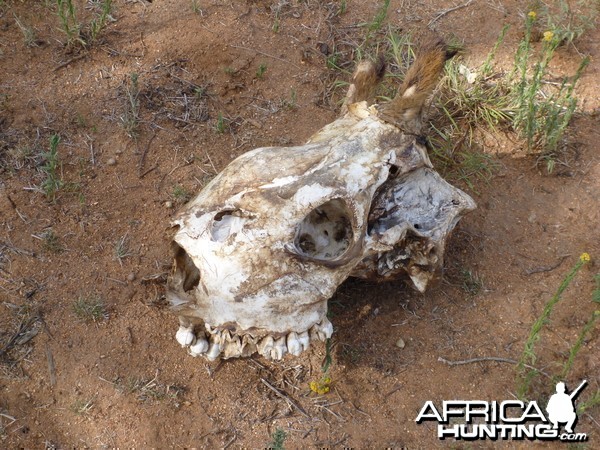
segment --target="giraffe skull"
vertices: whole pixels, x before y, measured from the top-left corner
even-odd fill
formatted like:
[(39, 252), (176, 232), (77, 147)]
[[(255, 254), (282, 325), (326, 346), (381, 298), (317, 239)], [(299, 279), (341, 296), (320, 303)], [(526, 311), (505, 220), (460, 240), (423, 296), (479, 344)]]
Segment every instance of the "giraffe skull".
[(476, 207), (473, 200), (466, 194), (445, 182), (432, 168), (423, 140), (384, 119), (379, 108), (361, 101), (345, 105), (344, 115), (318, 132), (303, 146), (258, 148), (235, 159), (178, 213), (172, 224), (176, 229), (173, 239), (174, 268), (168, 282), (167, 296), (181, 323), (176, 340), (194, 356), (203, 355), (210, 360), (243, 356), (258, 352), (267, 358), (280, 359), (287, 353), (298, 355), (309, 347), (311, 340), (330, 338), (333, 328), (327, 317), (327, 301), (343, 281), (350, 276), (381, 280), (405, 277), (420, 291), (424, 291), (433, 274), (442, 266), (445, 241), (463, 213)]

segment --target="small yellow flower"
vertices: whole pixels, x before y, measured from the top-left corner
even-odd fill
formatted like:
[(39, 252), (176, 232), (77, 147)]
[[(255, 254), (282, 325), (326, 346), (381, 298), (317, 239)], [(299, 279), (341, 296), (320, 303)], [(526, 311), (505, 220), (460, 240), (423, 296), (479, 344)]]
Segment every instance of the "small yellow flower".
[(584, 262), (585, 263), (590, 261), (591, 259), (590, 255), (586, 252), (585, 252), (580, 255), (580, 261)]
[(330, 390), (331, 377), (325, 376), (319, 381), (313, 381), (309, 383), (309, 386), (311, 390), (312, 391), (319, 395), (327, 394)]
[(543, 40), (549, 42), (551, 41), (554, 36), (554, 33), (551, 31), (545, 31), (543, 34)]
[(532, 20), (535, 20), (537, 16), (537, 13), (535, 11), (531, 11), (528, 13), (528, 17)]

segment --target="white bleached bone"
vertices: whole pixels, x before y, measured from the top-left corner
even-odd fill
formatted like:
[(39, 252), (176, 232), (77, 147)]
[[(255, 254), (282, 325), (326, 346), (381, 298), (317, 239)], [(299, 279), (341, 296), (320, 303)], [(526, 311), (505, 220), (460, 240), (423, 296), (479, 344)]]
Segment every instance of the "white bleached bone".
[(368, 101), (382, 75), (382, 65), (363, 61), (356, 70), (344, 104), (342, 116), (313, 135), (306, 144), (293, 147), (268, 147), (252, 150), (234, 160), (176, 215), (172, 225), (176, 228), (173, 236), (174, 268), (169, 278), (166, 296), (183, 326), (177, 333), (177, 341), (185, 347), (194, 344), (193, 329), (205, 329), (208, 340), (197, 339), (193, 353), (203, 355), (209, 360), (247, 356), (257, 352), (269, 359), (281, 359), (287, 351), (296, 357), (309, 348), (310, 340), (331, 338), (333, 327), (327, 316), (327, 301), (342, 282), (350, 276), (380, 281), (403, 278), (422, 293), (442, 266), (446, 240), (461, 216), (476, 206), (467, 194), (445, 182), (433, 169), (427, 153), (427, 141), (422, 135), (424, 106), (438, 79), (449, 53), (441, 42), (433, 41), (423, 47), (393, 101), (369, 106)]

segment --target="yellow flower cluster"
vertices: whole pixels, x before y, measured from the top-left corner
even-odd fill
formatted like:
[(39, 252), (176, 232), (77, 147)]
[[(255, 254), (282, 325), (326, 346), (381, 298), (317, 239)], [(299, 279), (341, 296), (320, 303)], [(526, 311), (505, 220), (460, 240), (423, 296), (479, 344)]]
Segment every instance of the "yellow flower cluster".
[(580, 261), (584, 262), (585, 263), (590, 261), (591, 259), (590, 255), (586, 252), (585, 252), (580, 255)]
[(309, 386), (311, 390), (319, 395), (322, 395), (327, 393), (330, 391), (330, 387), (331, 379), (329, 376), (325, 376), (319, 381), (318, 382), (314, 381), (310, 382)]
[(532, 20), (535, 20), (537, 16), (537, 13), (535, 11), (531, 11), (528, 13), (528, 17)]
[(549, 42), (551, 41), (554, 36), (554, 33), (551, 31), (545, 31), (543, 34), (543, 40)]

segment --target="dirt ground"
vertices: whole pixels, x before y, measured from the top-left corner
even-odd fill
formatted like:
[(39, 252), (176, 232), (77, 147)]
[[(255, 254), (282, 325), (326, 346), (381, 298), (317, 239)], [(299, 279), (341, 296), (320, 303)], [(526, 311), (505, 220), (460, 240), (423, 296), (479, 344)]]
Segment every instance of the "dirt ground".
[[(536, 156), (524, 156), (520, 142), (490, 140), (488, 152), (496, 163), (493, 177), (470, 188), (463, 182), (454, 182), (477, 200), (478, 208), (461, 221), (448, 246), (443, 280), (422, 296), (398, 282), (376, 285), (349, 279), (329, 302), (335, 332), (332, 342), (331, 391), (321, 397), (310, 391), (308, 383), (319, 379), (326, 346), (318, 344), (300, 357), (271, 362), (258, 357), (214, 363), (188, 356), (174, 340), (177, 323), (163, 301), (165, 278), (170, 266), (169, 223), (179, 206), (236, 156), (258, 146), (299, 144), (336, 117), (340, 93), (331, 86), (344, 75), (326, 65), (334, 47), (347, 59), (336, 62), (352, 71), (352, 48), (360, 43), (381, 4), (347, 0), (345, 13), (337, 14), (343, 2), (263, 1), (115, 0), (111, 21), (89, 49), (67, 50), (54, 3), (0, 0), (0, 350), (0, 448), (262, 448), (270, 444), (277, 429), (285, 431), (285, 448), (392, 448), (558, 446), (566, 444), (438, 440), (433, 424), (415, 424), (416, 415), (427, 400), (514, 400), (517, 385), (514, 364), (489, 361), (453, 366), (438, 361), (488, 357), (519, 359), (532, 324), (583, 251), (593, 256), (562, 297), (536, 347), (536, 366), (550, 374), (559, 373), (573, 343), (595, 308), (591, 301), (600, 250), (600, 169), (598, 117), (600, 102), (600, 34), (593, 28), (573, 45), (560, 49), (553, 70), (573, 73), (582, 53), (593, 57), (576, 91), (583, 104), (568, 133), (575, 147), (567, 164), (550, 176), (535, 165)], [(504, 23), (512, 25), (498, 59), (512, 60), (527, 9), (523, 2), (476, 0), (438, 17), (439, 12), (465, 2), (392, 0), (385, 23), (416, 34), (428, 27), (464, 42), (466, 62), (477, 65), (492, 48)], [(565, 382), (570, 389), (586, 378), (589, 384), (578, 399), (585, 402), (600, 386), (598, 326), (589, 334)], [(41, 192), (43, 157), (52, 134), (59, 134), (60, 176), (64, 183), (52, 202)], [(124, 127), (132, 74), (138, 74), (140, 119), (135, 140), (127, 134), (136, 130)], [(588, 448), (599, 448), (600, 409), (596, 406), (580, 417), (576, 431), (588, 433)], [(105, 316), (86, 323), (73, 310), (76, 300), (96, 297), (105, 303)], [(541, 375), (533, 382), (530, 397), (544, 403), (555, 388), (553, 382)], [(82, 22), (91, 18), (90, 3), (76, 2)], [(30, 27), (36, 34), (26, 41), (21, 26)]]

